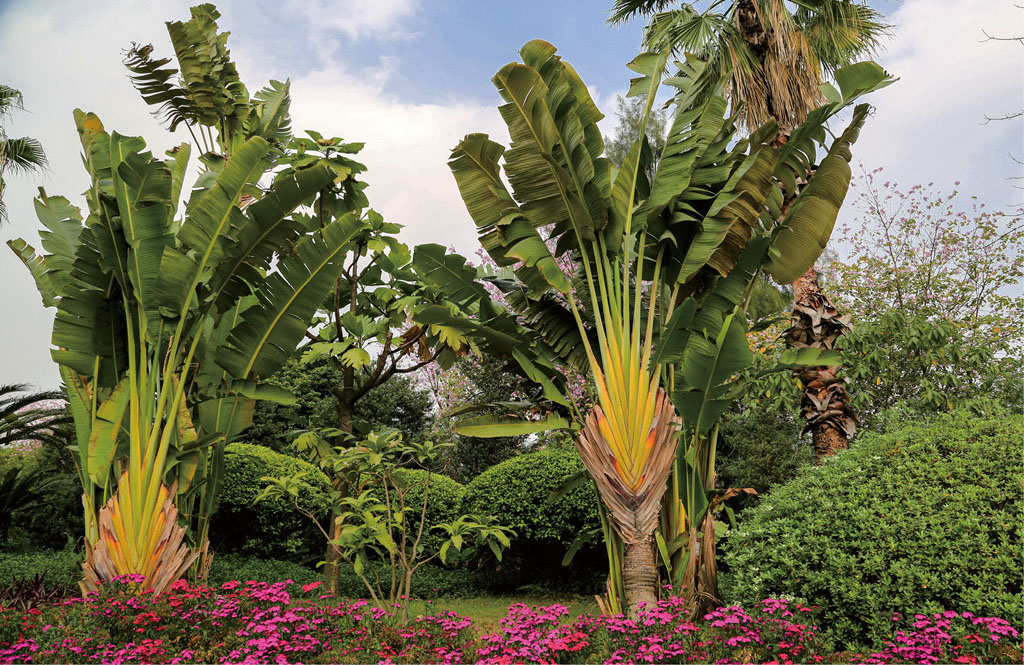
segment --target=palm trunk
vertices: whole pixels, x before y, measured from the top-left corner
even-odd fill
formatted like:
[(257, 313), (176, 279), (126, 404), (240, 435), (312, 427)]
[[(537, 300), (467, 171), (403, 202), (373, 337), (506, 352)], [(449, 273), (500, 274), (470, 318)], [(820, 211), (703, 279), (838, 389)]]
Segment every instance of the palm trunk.
[(653, 607), (657, 602), (658, 571), (654, 551), (653, 539), (649, 537), (644, 540), (624, 544), (624, 560), (622, 570), (623, 585), (629, 616), (635, 619), (641, 606)]
[[(827, 456), (846, 448), (856, 429), (857, 418), (851, 406), (846, 387), (848, 379), (839, 376), (841, 366), (803, 367), (796, 371), (804, 390), (801, 399), (801, 415), (805, 422), (803, 433), (811, 432), (815, 451), (819, 463)], [(850, 315), (841, 315), (821, 289), (816, 271), (813, 267), (793, 284), (794, 302), (790, 328), (782, 334), (786, 344), (790, 348), (813, 348), (834, 350), (837, 340), (850, 329)]]

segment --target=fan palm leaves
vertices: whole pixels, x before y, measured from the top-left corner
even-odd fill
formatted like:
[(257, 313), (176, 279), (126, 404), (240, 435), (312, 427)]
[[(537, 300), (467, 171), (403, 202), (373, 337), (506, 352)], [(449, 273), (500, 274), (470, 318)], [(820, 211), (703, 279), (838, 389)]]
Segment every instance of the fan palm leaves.
[(825, 101), (819, 89), (825, 77), (877, 50), (890, 29), (881, 13), (866, 3), (855, 0), (800, 0), (792, 11), (784, 0), (735, 0), (712, 3), (702, 10), (694, 3), (659, 0), (616, 0), (608, 22), (619, 23), (638, 17), (650, 19), (644, 35), (649, 48), (672, 48), (676, 53), (690, 52), (710, 64), (707, 75), (700, 83), (706, 89), (725, 76), (727, 97), (744, 104), (739, 111), (741, 124), (751, 132), (773, 118), (784, 133), (802, 122), (808, 112)]
[(8, 136), (4, 126), (8, 117), (16, 111), (24, 110), (23, 97), (21, 92), (9, 86), (0, 84), (0, 225), (7, 220), (7, 212), (3, 197), (5, 187), (4, 174), (8, 172), (15, 174), (41, 170), (47, 166), (47, 159), (39, 140), (29, 137), (12, 138)]

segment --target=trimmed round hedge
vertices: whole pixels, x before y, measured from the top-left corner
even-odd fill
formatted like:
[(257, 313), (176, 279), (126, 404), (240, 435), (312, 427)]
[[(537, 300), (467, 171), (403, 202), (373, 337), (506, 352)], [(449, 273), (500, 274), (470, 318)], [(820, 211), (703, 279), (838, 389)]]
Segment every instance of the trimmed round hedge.
[(821, 607), (821, 623), (838, 643), (852, 649), (877, 643), (892, 631), (892, 614), (928, 613), (943, 610), (970, 611), (981, 616), (1000, 616), (1016, 626), (1024, 621), (1022, 590), (1022, 476), (1020, 472), (1022, 425), (1019, 415), (980, 416), (965, 410), (924, 422), (895, 424), (882, 434), (865, 433), (850, 448), (818, 467), (810, 467), (793, 481), (772, 491), (755, 507), (745, 512), (738, 529), (727, 535), (720, 550), (729, 574), (722, 576), (722, 594), (728, 602), (747, 605), (769, 596), (788, 596)]
[[(325, 545), (323, 537), (313, 524), (290, 503), (281, 498), (265, 499), (257, 503), (256, 498), (267, 484), (262, 478), (267, 476), (274, 477), (304, 473), (306, 482), (326, 492), (330, 489), (328, 479), (319, 469), (305, 461), (276, 452), (266, 447), (241, 443), (233, 443), (226, 446), (224, 481), (219, 507), (214, 516), (210, 532), (211, 544), (216, 551), (309, 562), (321, 561)], [(298, 496), (303, 509), (322, 517), (325, 524), (330, 512), (327, 500), (303, 489)]]
[(596, 494), (589, 482), (579, 485), (550, 506), (547, 498), (568, 479), (585, 468), (573, 447), (547, 449), (510, 458), (486, 470), (466, 485), (460, 513), (493, 515), (517, 534), (495, 571), (495, 591), (506, 591), (533, 584), (567, 588), (588, 592), (600, 586), (599, 578), (605, 556), (599, 540), (594, 545), (580, 549), (570, 568), (561, 566), (563, 556), (580, 534), (600, 526)]

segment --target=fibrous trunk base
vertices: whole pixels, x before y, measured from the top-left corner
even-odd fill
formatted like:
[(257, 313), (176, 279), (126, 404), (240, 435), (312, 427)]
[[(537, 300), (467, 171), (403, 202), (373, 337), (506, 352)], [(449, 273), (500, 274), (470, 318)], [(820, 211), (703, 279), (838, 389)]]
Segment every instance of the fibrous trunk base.
[(657, 602), (658, 571), (654, 554), (653, 539), (648, 538), (637, 542), (625, 543), (622, 575), (626, 602), (629, 616), (634, 619), (642, 606), (653, 607)]

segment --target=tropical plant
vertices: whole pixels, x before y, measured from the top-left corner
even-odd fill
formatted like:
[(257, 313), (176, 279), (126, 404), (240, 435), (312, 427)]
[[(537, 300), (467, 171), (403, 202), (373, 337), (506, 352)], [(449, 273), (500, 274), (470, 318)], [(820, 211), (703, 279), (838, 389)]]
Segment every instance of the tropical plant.
[[(323, 436), (343, 442), (354, 436), (358, 403), (394, 376), (406, 375), (438, 359), (443, 353), (442, 365), (450, 365), (466, 343), (461, 336), (411, 324), (410, 314), (422, 306), (436, 304), (436, 300), (426, 296), (408, 264), (412, 253), (397, 237), (402, 225), (385, 221), (375, 210), (361, 211), (368, 203), (362, 192), (364, 183), (325, 182), (312, 199), (312, 212), (307, 218), (308, 225), (326, 227), (341, 219), (352, 218), (357, 221), (356, 233), (340, 262), (340, 275), (318, 305), (319, 315), (305, 335), (307, 343), (301, 348), (301, 363), (313, 365), (327, 362), (341, 378), (330, 387), (335, 409), (334, 421), (330, 427), (307, 427), (311, 434), (318, 429), (320, 444), (302, 447), (329, 476), (333, 490), (341, 496), (347, 493), (345, 477), (329, 463), (332, 447)], [(346, 143), (340, 138), (324, 139), (318, 132), (307, 132), (308, 136), (292, 141), (293, 154), (285, 158), (289, 165), (278, 177), (288, 177), (312, 164), (322, 164), (347, 176), (360, 173), (365, 167), (347, 156), (359, 151), (363, 145)], [(336, 591), (340, 550), (328, 544), (325, 571), (329, 591)], [(330, 521), (330, 528), (339, 530), (338, 514)], [(341, 502), (331, 502), (332, 508), (340, 508)]]
[(59, 391), (33, 391), (28, 384), (0, 384), (0, 449), (19, 444), (24, 445), (33, 442), (48, 442), (60, 437), (60, 429), (70, 423), (70, 418), (63, 406), (64, 395)]
[[(856, 0), (813, 0), (797, 3), (793, 12), (783, 0), (736, 0), (712, 3), (702, 11), (685, 1), (676, 9), (664, 11), (675, 3), (664, 0), (616, 0), (610, 20), (613, 24), (640, 15), (650, 17), (644, 42), (654, 49), (667, 47), (694, 54), (712, 64), (700, 85), (709, 88), (717, 84), (719, 76), (726, 79), (725, 95), (734, 103), (746, 128), (751, 131), (772, 119), (777, 127), (776, 144), (786, 142), (792, 129), (825, 100), (820, 86), (827, 76), (876, 50), (890, 29), (881, 14), (867, 3)], [(800, 410), (820, 456), (846, 446), (856, 427), (856, 418), (845, 389), (846, 379), (839, 377), (841, 366), (802, 367), (796, 372), (804, 389)], [(836, 336), (849, 329), (848, 323), (822, 291), (813, 266), (793, 283), (792, 325), (785, 338), (790, 348), (833, 349)], [(780, 215), (790, 209), (806, 179), (798, 178), (784, 187)]]
[[(201, 578), (209, 567), (208, 529), (218, 490), (224, 445), (249, 424), (255, 398), (292, 399), (258, 381), (274, 373), (299, 343), (324, 294), (332, 287), (360, 221), (350, 215), (323, 228), (308, 228), (292, 212), (316, 192), (343, 175), (321, 164), (290, 171), (265, 190), (258, 183), (282, 154), (288, 122), (288, 88), (272, 84), (251, 98), (236, 77), (212, 89), (210, 77), (235, 76), (212, 5), (193, 7), (191, 21), (167, 24), (182, 69), (183, 95), (169, 100), (151, 91), (156, 79), (168, 90), (175, 70), (148, 58), (150, 48), (134, 49), (127, 59), (146, 101), (165, 104), (173, 119), (218, 139), (200, 159), (203, 169), (182, 211), (178, 207), (191, 149), (187, 143), (169, 151), (167, 161), (153, 157), (142, 139), (106, 131), (95, 114), (74, 112), (90, 181), (87, 216), (63, 198), (41, 193), (35, 206), (42, 225), (43, 256), (19, 238), (9, 243), (32, 272), (45, 305), (56, 308), (52, 353), (66, 385), (77, 436), (76, 455), (85, 492), (86, 534), (85, 590), (121, 574), (143, 574), (146, 588), (165, 589), (201, 556), (196, 573)], [(222, 91), (229, 90), (234, 102), (225, 101)]]
[(24, 110), (23, 97), (21, 92), (9, 86), (0, 84), (0, 224), (6, 222), (8, 218), (6, 206), (3, 199), (6, 184), (3, 177), (6, 172), (17, 173), (43, 170), (47, 164), (47, 159), (39, 140), (29, 137), (10, 138), (5, 131), (5, 122), (14, 111)]
[[(697, 85), (709, 65), (691, 56), (668, 82), (677, 89), (672, 126), (652, 182), (644, 173), (653, 156), (643, 130), (621, 169), (609, 166), (596, 124), (602, 117), (580, 79), (547, 42), (533, 41), (521, 48), (522, 63), (507, 64), (493, 79), (506, 103), (499, 108), (513, 138), (508, 152), (482, 134), (469, 134), (453, 151), (450, 167), (487, 251), (499, 266), (515, 266), (516, 280), (496, 281), (511, 305), (556, 360), (590, 369), (598, 403), (585, 417), (538, 371), (548, 406), (507, 404), (508, 416), (471, 418), (461, 426), (493, 434), (571, 426), (581, 431), (576, 446), (605, 503), (605, 534), (613, 570), (622, 574), (609, 588), (612, 609), (624, 598), (630, 612), (656, 599), (655, 533), (669, 472), (679, 469), (668, 499), (675, 522), (661, 524), (663, 559), (691, 554), (685, 567), (696, 570), (698, 533), (703, 547), (714, 545), (706, 527), (714, 485), (715, 422), (742, 387), (733, 377), (750, 364), (745, 305), (762, 269), (782, 284), (793, 280), (813, 264), (827, 240), (849, 183), (849, 150), (867, 114), (867, 106), (857, 107), (850, 128), (835, 140), (817, 170), (812, 173), (817, 145), (825, 142), (823, 122), (861, 95), (890, 80), (876, 64), (866, 62), (836, 73), (840, 88), (826, 87), (828, 103), (810, 115), (783, 146), (771, 144), (778, 131), (774, 121), (740, 141), (720, 88), (709, 96)], [(443, 269), (422, 264), (424, 278), (447, 286), (454, 297), (487, 308), (487, 290), (474, 282), (461, 257), (448, 257)], [(653, 106), (669, 49), (640, 55), (629, 66), (637, 74), (629, 94), (645, 98), (645, 119)], [(779, 223), (782, 188), (799, 177), (810, 181)], [(787, 356), (789, 366), (820, 362), (826, 354), (813, 350)], [(571, 257), (580, 267), (567, 276), (554, 257)], [(498, 160), (504, 155), (511, 194), (500, 179)], [(701, 592), (690, 586), (693, 604)]]
[(49, 477), (44, 470), (33, 467), (7, 469), (0, 477), (0, 542), (7, 542), (15, 511), (37, 509), (46, 505), (51, 496), (50, 491), (57, 480)]
[(867, 3), (854, 0), (807, 0), (797, 3), (792, 11), (782, 0), (733, 0), (708, 4), (702, 11), (694, 3), (672, 0), (615, 0), (608, 23), (619, 24), (641, 16), (649, 21), (644, 37), (645, 45), (653, 50), (671, 48), (677, 53), (690, 53), (709, 64), (698, 83), (708, 94), (725, 78), (725, 96), (744, 105), (737, 109), (740, 123), (749, 131), (753, 131), (774, 119), (781, 134), (787, 134), (804, 120), (809, 112), (828, 100), (820, 87), (827, 76), (877, 50), (891, 29), (882, 14)]
[[(333, 489), (326, 493), (308, 483), (305, 474), (263, 478), (270, 483), (257, 500), (265, 498), (292, 500), (295, 509), (314, 523), (336, 553), (336, 557), (352, 567), (377, 607), (384, 612), (400, 606), (403, 619), (407, 617), (408, 603), (399, 602), (410, 597), (415, 573), (433, 560), (447, 562), (452, 549), (460, 551), (466, 546), (488, 547), (499, 560), (515, 533), (490, 516), (460, 515), (450, 522), (429, 524), (427, 519), (432, 477), (429, 468), (446, 445), (429, 442), (404, 443), (400, 432), (385, 430), (371, 433), (356, 445), (334, 448), (323, 463), (345, 478), (345, 491)], [(302, 491), (324, 495), (328, 502), (337, 506), (331, 514), (332, 524), (322, 525), (319, 516), (306, 510), (297, 499)], [(424, 484), (410, 483), (407, 475), (409, 466), (425, 471)], [(446, 536), (436, 549), (428, 547), (430, 530), (441, 530)], [(382, 580), (372, 564), (378, 561), (388, 562), (389, 569)]]

